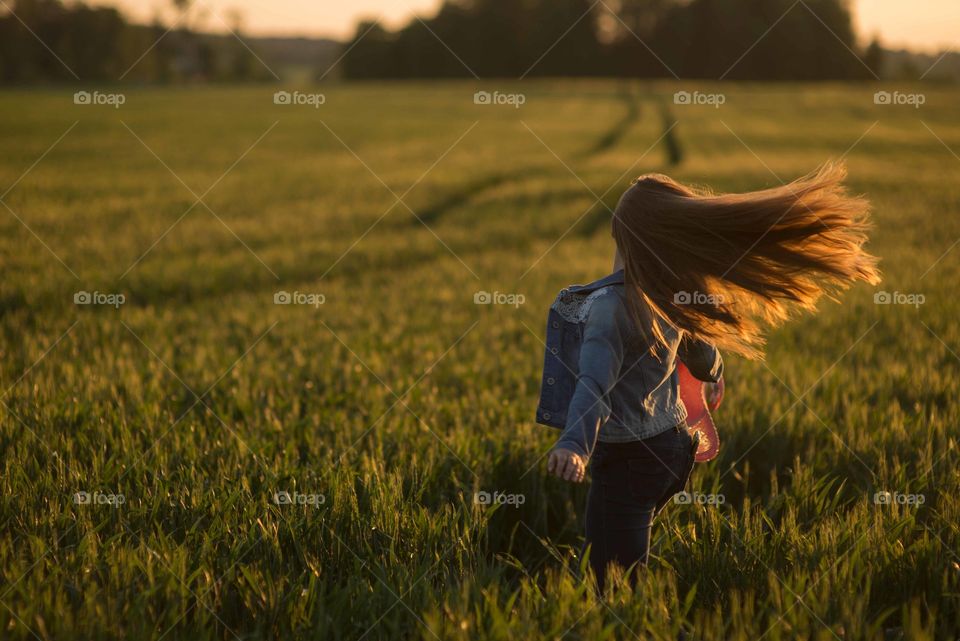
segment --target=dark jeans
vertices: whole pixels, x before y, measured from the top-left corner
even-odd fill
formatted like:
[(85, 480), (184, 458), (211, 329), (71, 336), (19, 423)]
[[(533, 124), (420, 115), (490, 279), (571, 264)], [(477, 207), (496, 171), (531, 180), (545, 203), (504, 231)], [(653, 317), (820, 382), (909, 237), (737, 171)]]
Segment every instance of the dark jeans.
[(625, 443), (597, 443), (590, 465), (592, 480), (587, 502), (585, 552), (589, 549), (590, 563), (602, 591), (608, 565), (616, 564), (625, 569), (631, 568), (630, 581), (635, 582), (637, 568), (647, 564), (652, 524), (655, 516), (675, 494), (684, 490), (694, 464), (695, 446), (684, 424), (647, 439)]

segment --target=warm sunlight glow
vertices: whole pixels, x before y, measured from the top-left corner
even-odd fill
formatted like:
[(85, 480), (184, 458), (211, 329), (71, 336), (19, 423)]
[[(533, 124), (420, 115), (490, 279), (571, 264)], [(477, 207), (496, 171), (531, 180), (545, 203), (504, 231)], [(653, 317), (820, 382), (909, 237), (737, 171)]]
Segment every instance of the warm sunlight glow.
[[(225, 24), (233, 24), (233, 15), (242, 15), (243, 28), (250, 33), (260, 35), (293, 35), (326, 36), (341, 39), (351, 36), (358, 19), (378, 17), (388, 28), (402, 25), (414, 12), (431, 16), (440, 5), (440, 0), (352, 0), (348, 2), (316, 2), (311, 0), (200, 0), (191, 11), (193, 26), (201, 25), (212, 30), (222, 30)], [(933, 51), (960, 46), (960, 5), (954, 0), (852, 0), (858, 33), (866, 39), (878, 33), (887, 47), (906, 47), (919, 50)], [(172, 2), (133, 0), (93, 0), (93, 4), (119, 6), (128, 15), (139, 21), (149, 21), (159, 13), (169, 21), (173, 19)], [(793, 10), (803, 10), (798, 6)]]

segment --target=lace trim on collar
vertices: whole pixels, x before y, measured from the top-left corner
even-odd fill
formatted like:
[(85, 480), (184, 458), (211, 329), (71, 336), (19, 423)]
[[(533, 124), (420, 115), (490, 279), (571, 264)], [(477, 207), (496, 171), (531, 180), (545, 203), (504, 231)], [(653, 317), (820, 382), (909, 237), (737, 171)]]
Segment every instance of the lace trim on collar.
[(582, 323), (586, 321), (593, 303), (597, 298), (610, 292), (612, 286), (606, 286), (593, 291), (586, 295), (565, 289), (560, 292), (551, 307), (558, 312), (563, 319), (569, 322)]

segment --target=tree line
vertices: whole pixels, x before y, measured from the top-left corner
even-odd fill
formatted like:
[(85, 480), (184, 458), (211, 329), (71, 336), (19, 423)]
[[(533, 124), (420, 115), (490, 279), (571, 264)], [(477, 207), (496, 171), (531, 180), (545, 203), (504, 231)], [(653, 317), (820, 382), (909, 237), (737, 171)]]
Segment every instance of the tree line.
[[(404, 28), (392, 32), (373, 22), (360, 22), (352, 39), (341, 46), (342, 58), (334, 74), (350, 79), (564, 76), (599, 76), (659, 78), (725, 78), (743, 80), (808, 80), (869, 78), (880, 71), (883, 52), (877, 41), (864, 49), (858, 44), (846, 0), (633, 0), (447, 0), (433, 18), (414, 17)], [(156, 83), (190, 81), (256, 81), (273, 79), (273, 72), (256, 58), (312, 66), (318, 78), (334, 61), (337, 43), (325, 41), (258, 39), (257, 55), (238, 36), (205, 34), (191, 27), (188, 12), (192, 0), (166, 0), (180, 16), (171, 28), (158, 19), (147, 25), (130, 24), (117, 9), (61, 0), (8, 0), (0, 8), (0, 84), (71, 81), (123, 81)], [(240, 32), (240, 16), (232, 17), (232, 30)]]
[(77, 3), (64, 4), (61, 0), (8, 0), (9, 11), (0, 10), (0, 84), (19, 84), (36, 82), (91, 81), (173, 82), (183, 80), (216, 81), (258, 80), (269, 78), (269, 73), (243, 43), (231, 36), (216, 36), (192, 31), (184, 15), (191, 3), (187, 0), (173, 0), (173, 7), (183, 14), (177, 28), (171, 29), (157, 20), (151, 25), (130, 24), (118, 10), (108, 7), (91, 7)]
[(880, 68), (882, 49), (876, 40), (864, 49), (858, 44), (846, 0), (667, 0), (611, 0), (599, 3), (588, 0), (447, 0), (434, 18), (413, 18), (406, 27), (392, 33), (375, 22), (360, 22), (352, 39), (344, 46), (343, 73), (348, 78), (419, 78), (568, 76), (611, 76), (657, 78), (725, 78), (743, 80), (808, 80), (873, 78)]

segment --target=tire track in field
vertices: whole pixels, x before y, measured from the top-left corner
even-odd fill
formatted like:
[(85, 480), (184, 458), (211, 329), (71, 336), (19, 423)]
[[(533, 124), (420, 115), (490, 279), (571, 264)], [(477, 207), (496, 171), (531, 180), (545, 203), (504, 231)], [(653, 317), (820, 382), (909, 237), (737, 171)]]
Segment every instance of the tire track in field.
[[(475, 197), (506, 184), (554, 174), (557, 168), (550, 166), (532, 166), (525, 170), (493, 172), (468, 184), (464, 188), (442, 197), (426, 207), (415, 210), (425, 223), (435, 222), (453, 210), (467, 204)], [(416, 269), (436, 261), (436, 256), (425, 254), (413, 248), (385, 255), (370, 253), (358, 262), (346, 260), (337, 265), (336, 273), (329, 276), (350, 279), (382, 271), (396, 271), (401, 265), (403, 270)], [(616, 147), (640, 118), (642, 101), (639, 94), (625, 90), (619, 95), (627, 107), (623, 116), (584, 149), (574, 154), (571, 159), (583, 161)], [(173, 300), (180, 304), (206, 299), (210, 291), (202, 287), (170, 287), (167, 282), (155, 281), (140, 284), (136, 289), (152, 293), (139, 302), (159, 304)], [(315, 266), (324, 260), (318, 256), (316, 261), (304, 261), (295, 266), (281, 269), (284, 281), (294, 283), (314, 281), (323, 271)], [(609, 219), (608, 211), (599, 205), (577, 225), (576, 235), (583, 235), (581, 228), (590, 227), (591, 232)], [(572, 202), (584, 199), (584, 191), (580, 186), (551, 191), (546, 197), (554, 203)], [(245, 282), (243, 290), (270, 292), (276, 290), (276, 280), (263, 278), (256, 283)], [(507, 205), (532, 199), (542, 203), (543, 197), (535, 194), (521, 194), (503, 201)], [(488, 240), (477, 238), (471, 247), (464, 248), (462, 253), (483, 252)], [(526, 241), (501, 239), (503, 246), (524, 247)], [(619, 193), (604, 199), (611, 208), (617, 204)], [(412, 221), (393, 224), (420, 226), (414, 217)]]
[[(457, 191), (451, 193), (418, 210), (418, 217), (423, 222), (429, 224), (438, 220), (446, 214), (467, 204), (475, 197), (509, 183), (518, 182), (539, 176), (548, 175), (552, 170), (542, 167), (531, 167), (524, 171), (506, 171), (489, 174), (476, 180)], [(616, 146), (626, 135), (630, 129), (641, 117), (641, 103), (637, 95), (633, 91), (622, 90), (619, 97), (626, 104), (626, 111), (622, 117), (585, 149), (573, 155), (572, 159), (582, 161), (587, 160)], [(418, 223), (415, 217), (409, 224)]]
[[(439, 199), (417, 214), (426, 222), (435, 221), (453, 209), (465, 205), (474, 197), (511, 182), (555, 174), (557, 168), (550, 166), (534, 166), (519, 172), (494, 172), (478, 179), (460, 190)], [(396, 253), (381, 254), (377, 252), (368, 253), (359, 261), (346, 260), (338, 264), (334, 274), (327, 276), (345, 279), (364, 278), (373, 273), (414, 270), (434, 262), (438, 256), (424, 253), (416, 248), (404, 247)], [(127, 305), (185, 305), (209, 299), (211, 290), (200, 283), (191, 283), (187, 286), (181, 281), (171, 283), (166, 277), (142, 276), (132, 288), (142, 294)], [(642, 115), (640, 95), (624, 92), (620, 96), (627, 104), (627, 110), (619, 120), (589, 145), (571, 157), (582, 161), (616, 147)], [(301, 261), (281, 268), (282, 279), (287, 283), (313, 283), (324, 272), (325, 256), (317, 255), (314, 260)], [(240, 291), (269, 294), (278, 288), (275, 280), (258, 272), (247, 280), (234, 280), (236, 286), (227, 286), (218, 279), (217, 292), (222, 295), (226, 291)], [(588, 235), (609, 221), (609, 211), (598, 203), (591, 212), (581, 220), (573, 234), (579, 236)], [(554, 203), (583, 201), (585, 193), (580, 185), (550, 191), (545, 197)], [(478, 237), (459, 251), (465, 255), (486, 251), (489, 240)], [(530, 201), (543, 202), (545, 195), (519, 194), (504, 200), (505, 206)], [(521, 249), (527, 246), (527, 241), (520, 237), (498, 239), (499, 247)], [(615, 207), (619, 192), (603, 199), (610, 208)], [(307, 253), (311, 248), (309, 244), (302, 249)], [(424, 214), (433, 215), (428, 221)], [(419, 225), (414, 217), (411, 224)]]
[[(588, 237), (593, 235), (600, 227), (609, 223), (610, 219), (610, 212), (614, 209), (620, 198), (620, 191), (611, 189), (612, 195), (608, 194), (603, 199), (603, 203), (597, 203), (583, 219), (578, 224), (572, 234), (581, 237)], [(677, 121), (666, 102), (660, 102), (660, 114), (663, 132), (663, 144), (665, 148), (667, 159), (667, 165), (672, 167), (681, 164), (683, 157), (683, 150), (678, 138), (676, 129)]]

